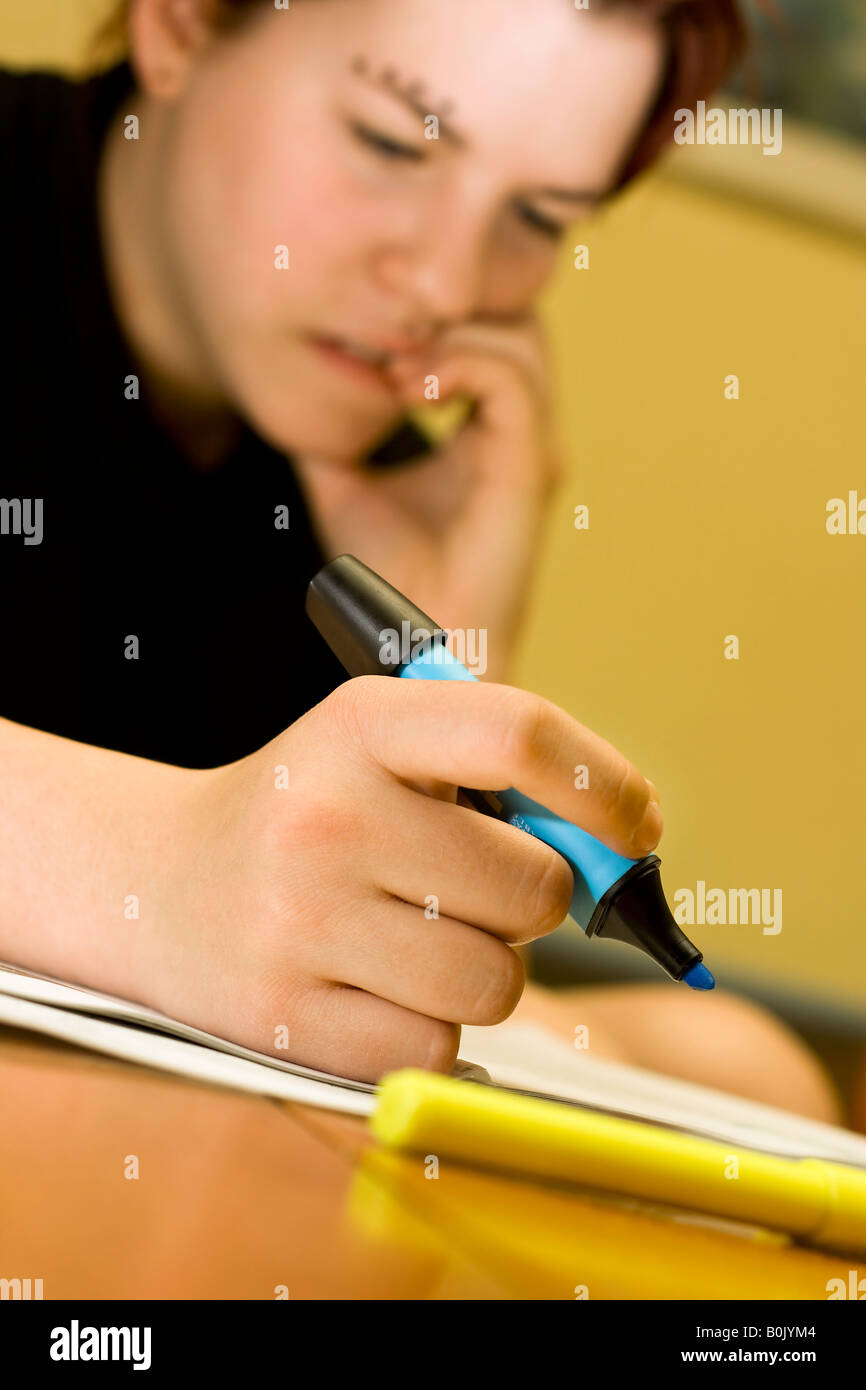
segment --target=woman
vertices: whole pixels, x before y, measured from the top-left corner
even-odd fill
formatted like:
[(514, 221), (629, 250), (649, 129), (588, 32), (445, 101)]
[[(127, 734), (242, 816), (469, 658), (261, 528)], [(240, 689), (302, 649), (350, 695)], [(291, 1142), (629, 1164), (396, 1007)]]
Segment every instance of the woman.
[[(2, 956), (142, 1002), (265, 1052), (287, 1026), (292, 1059), (366, 1079), (403, 1064), (450, 1068), (462, 1023), (493, 1024), (517, 1010), (566, 1030), (589, 1026), (590, 1049), (833, 1119), (837, 1104), (818, 1062), (774, 1019), (736, 998), (685, 998), (668, 984), (526, 995), (518, 944), (555, 928), (569, 905), (571, 872), (548, 846), (457, 804), (455, 784), (519, 788), (635, 858), (657, 845), (662, 825), (656, 790), (620, 752), (544, 700), (502, 685), (556, 469), (546, 402), (547, 369), (532, 308), (567, 226), (622, 187), (670, 137), (673, 110), (709, 92), (743, 42), (732, 0), (571, 5), (555, 0), (297, 0), (288, 11), (262, 0), (132, 0), (116, 16), (127, 28), (131, 62), (80, 87), (40, 74), (2, 80), (2, 121), (17, 140), (4, 259), (18, 359), (5, 406), (14, 433), (3, 491), (41, 524), (1, 538), (6, 593), (15, 594), (5, 631)], [(304, 586), (327, 555), (354, 552), (446, 627), (487, 632), (488, 680), (474, 687), (359, 679), (330, 692), (343, 675), (303, 616)], [(468, 396), (474, 407), (450, 443), (428, 449), (404, 418), (432, 389), (441, 401)], [(589, 765), (591, 791), (574, 792), (575, 764)]]

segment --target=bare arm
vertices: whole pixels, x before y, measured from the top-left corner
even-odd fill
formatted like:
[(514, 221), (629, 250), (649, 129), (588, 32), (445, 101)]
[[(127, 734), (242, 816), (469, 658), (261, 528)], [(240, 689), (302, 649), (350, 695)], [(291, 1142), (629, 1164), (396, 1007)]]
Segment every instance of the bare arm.
[(123, 995), (140, 998), (142, 984), (149, 976), (152, 954), (150, 925), (161, 910), (169, 866), (176, 860), (178, 834), (203, 774), (89, 746), (0, 719), (0, 765), (2, 781), (0, 804), (0, 959)]

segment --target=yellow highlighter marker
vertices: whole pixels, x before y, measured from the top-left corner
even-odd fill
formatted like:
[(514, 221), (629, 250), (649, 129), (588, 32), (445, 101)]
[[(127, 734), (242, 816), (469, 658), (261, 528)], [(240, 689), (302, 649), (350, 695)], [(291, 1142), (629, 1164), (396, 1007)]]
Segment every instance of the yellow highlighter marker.
[(384, 1077), (370, 1126), (382, 1144), (551, 1179), (564, 1180), (784, 1231), (817, 1246), (852, 1253), (866, 1252), (866, 1172), (820, 1159), (789, 1159), (683, 1134), (634, 1120), (603, 1115), (577, 1107), (409, 1068)]
[(409, 413), (409, 420), (426, 438), (433, 447), (440, 447), (451, 439), (465, 422), (471, 412), (473, 401), (464, 395), (459, 395), (447, 401), (432, 403), (416, 407)]

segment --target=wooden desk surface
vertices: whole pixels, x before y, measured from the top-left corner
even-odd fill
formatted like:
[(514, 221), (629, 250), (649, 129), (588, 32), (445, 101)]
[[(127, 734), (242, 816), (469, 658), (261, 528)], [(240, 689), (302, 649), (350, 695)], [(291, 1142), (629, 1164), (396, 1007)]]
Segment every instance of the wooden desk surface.
[[(580, 1287), (589, 1298), (826, 1298), (827, 1279), (847, 1276), (851, 1259), (792, 1247), (778, 1237), (755, 1238), (626, 1202), (499, 1177), (442, 1162), (438, 1179), (427, 1179), (423, 1157), (386, 1154), (374, 1145), (360, 1120), (205, 1085), (124, 1063), (9, 1028), (0, 1033), (0, 1278), (42, 1278), (45, 1299), (274, 1299), (284, 1287), (291, 1299), (574, 1299)], [(127, 1177), (135, 1158), (139, 1177)]]

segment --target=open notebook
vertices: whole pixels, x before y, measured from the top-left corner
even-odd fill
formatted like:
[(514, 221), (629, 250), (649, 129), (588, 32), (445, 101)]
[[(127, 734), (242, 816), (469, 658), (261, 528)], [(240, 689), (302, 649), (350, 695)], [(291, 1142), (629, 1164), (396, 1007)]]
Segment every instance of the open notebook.
[[(461, 1055), (473, 1061), (459, 1061), (454, 1073), (466, 1080), (482, 1082), (661, 1125), (735, 1145), (793, 1157), (822, 1157), (866, 1169), (866, 1138), (842, 1129), (641, 1069), (590, 1057), (541, 1027), (508, 1022), (492, 1027), (464, 1026)], [(139, 1005), (7, 965), (0, 965), (0, 1025), (32, 1030), (135, 1063), (268, 1096), (364, 1116), (371, 1114), (376, 1104), (375, 1086), (313, 1070), (235, 1045)]]

